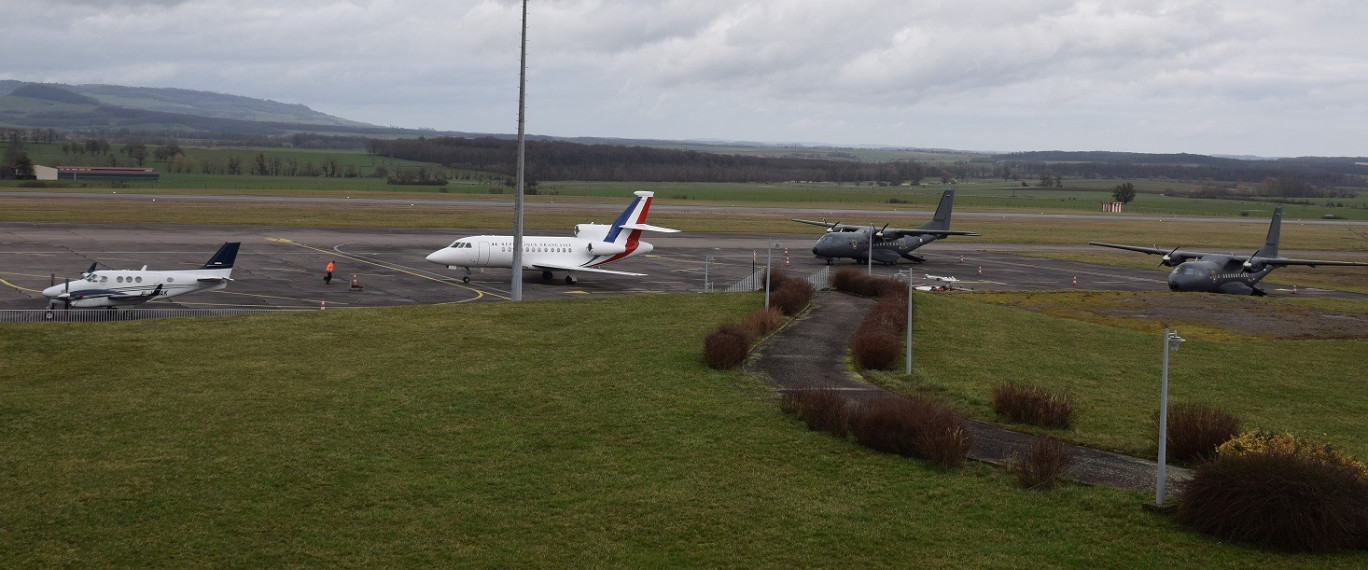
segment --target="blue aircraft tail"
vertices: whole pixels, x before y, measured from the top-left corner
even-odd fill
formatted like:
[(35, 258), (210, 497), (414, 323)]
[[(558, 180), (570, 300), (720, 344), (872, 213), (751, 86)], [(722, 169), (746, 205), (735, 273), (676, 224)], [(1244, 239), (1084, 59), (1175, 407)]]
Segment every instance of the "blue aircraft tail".
[(240, 247), (240, 242), (225, 242), (219, 249), (210, 260), (203, 265), (201, 269), (219, 269), (232, 268)]

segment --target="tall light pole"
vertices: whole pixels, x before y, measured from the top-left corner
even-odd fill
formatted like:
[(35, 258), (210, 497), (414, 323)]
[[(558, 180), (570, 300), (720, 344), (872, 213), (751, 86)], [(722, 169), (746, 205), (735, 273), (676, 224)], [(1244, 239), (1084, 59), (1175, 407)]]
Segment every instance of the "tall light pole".
[(873, 225), (871, 225), (867, 247), (867, 275), (872, 275), (872, 261), (874, 246), (874, 237), (875, 230)]
[(772, 253), (773, 249), (782, 245), (778, 242), (771, 242), (770, 246), (767, 249), (767, 258), (765, 278), (765, 286), (764, 307), (767, 311), (770, 306), (770, 297), (772, 277), (771, 275), (772, 269), (771, 270)]
[(912, 329), (913, 323), (913, 290), (912, 270), (909, 266), (907, 273), (908, 278), (907, 305), (906, 346), (905, 360), (906, 360), (905, 374), (910, 377), (912, 370), (912, 339), (913, 333)]
[(519, 302), (522, 297), (523, 219), (525, 168), (525, 127), (526, 79), (527, 13), (527, 0), (522, 1), (522, 11), (520, 53), (519, 98), (517, 134), (517, 148), (516, 185), (514, 208), (514, 234), (513, 238), (512, 277), (510, 289), (510, 300)]
[(1171, 351), (1177, 351), (1180, 343), (1186, 341), (1176, 332), (1165, 328), (1162, 364), (1161, 396), (1159, 418), (1158, 453), (1156, 480), (1156, 506), (1163, 507), (1165, 500), (1166, 465), (1167, 415), (1169, 355)]

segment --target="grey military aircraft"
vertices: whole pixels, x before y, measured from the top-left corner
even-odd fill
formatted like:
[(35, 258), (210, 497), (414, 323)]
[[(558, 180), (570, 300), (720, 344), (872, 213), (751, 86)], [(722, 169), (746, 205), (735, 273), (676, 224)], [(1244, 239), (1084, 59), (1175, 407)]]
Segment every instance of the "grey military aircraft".
[(1091, 245), (1115, 248), (1163, 256), (1160, 262), (1162, 266), (1176, 267), (1166, 279), (1171, 291), (1192, 291), (1263, 296), (1267, 293), (1254, 285), (1278, 267), (1291, 265), (1312, 266), (1368, 266), (1365, 262), (1334, 261), (1286, 258), (1278, 255), (1281, 215), (1281, 206), (1277, 206), (1273, 215), (1264, 245), (1248, 256), (1186, 251), (1176, 247), (1171, 250), (1149, 247), (1090, 242)]
[(814, 245), (812, 251), (818, 257), (826, 259), (828, 265), (836, 258), (851, 258), (861, 264), (869, 261), (871, 241), (873, 246), (872, 261), (892, 265), (897, 263), (900, 258), (905, 258), (919, 264), (925, 261), (923, 257), (914, 255), (910, 252), (926, 244), (953, 235), (977, 236), (981, 234), (965, 231), (953, 231), (949, 229), (954, 196), (954, 189), (944, 191), (932, 220), (915, 229), (902, 229), (888, 228), (886, 223), (881, 230), (871, 226), (860, 226), (822, 221), (790, 219), (795, 222), (826, 227), (827, 231)]

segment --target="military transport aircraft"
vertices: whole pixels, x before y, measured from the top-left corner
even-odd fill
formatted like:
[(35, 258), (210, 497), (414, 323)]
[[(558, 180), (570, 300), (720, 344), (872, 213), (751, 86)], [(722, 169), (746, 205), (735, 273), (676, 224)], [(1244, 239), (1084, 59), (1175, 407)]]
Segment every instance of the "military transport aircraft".
[[(654, 192), (637, 190), (636, 197), (611, 225), (594, 224), (577, 224), (574, 228), (575, 237), (526, 236), (522, 243), (524, 250), (522, 258), (523, 269), (537, 269), (542, 271), (543, 279), (549, 281), (553, 278), (553, 271), (566, 271), (565, 283), (575, 284), (577, 271), (637, 277), (645, 274), (601, 269), (599, 266), (622, 259), (651, 252), (654, 246), (638, 239), (642, 231), (675, 232), (679, 230), (644, 224)], [(425, 259), (449, 267), (461, 267), (466, 271), (462, 281), (469, 283), (471, 267), (511, 267), (513, 256), (513, 236), (482, 235), (458, 239), (446, 247), (429, 254)]]
[(1183, 251), (1176, 247), (1171, 250), (1149, 247), (1093, 242), (1089, 244), (1164, 256), (1159, 264), (1176, 268), (1166, 277), (1170, 290), (1253, 295), (1261, 296), (1267, 294), (1254, 285), (1278, 267), (1290, 265), (1315, 266), (1368, 266), (1368, 263), (1286, 258), (1278, 256), (1278, 247), (1281, 217), (1281, 206), (1277, 206), (1273, 215), (1264, 245), (1248, 256), (1187, 251)]
[(50, 309), (60, 302), (66, 308), (114, 307), (141, 304), (157, 298), (168, 298), (194, 292), (218, 290), (227, 287), (241, 242), (229, 242), (222, 245), (209, 261), (198, 269), (184, 270), (148, 270), (146, 265), (137, 270), (96, 270), (97, 264), (93, 264), (82, 275), (81, 279), (50, 286), (41, 293), (49, 300)]
[(814, 245), (812, 251), (817, 257), (825, 258), (829, 265), (835, 258), (851, 258), (860, 263), (869, 262), (870, 241), (873, 241), (873, 261), (889, 265), (896, 264), (901, 256), (919, 264), (925, 261), (923, 257), (914, 255), (910, 252), (926, 244), (953, 235), (980, 236), (975, 232), (949, 230), (954, 193), (953, 189), (944, 191), (932, 220), (915, 229), (892, 229), (885, 226), (881, 229), (876, 229), (872, 226), (863, 226), (798, 219), (790, 219), (796, 222), (827, 227), (827, 232)]

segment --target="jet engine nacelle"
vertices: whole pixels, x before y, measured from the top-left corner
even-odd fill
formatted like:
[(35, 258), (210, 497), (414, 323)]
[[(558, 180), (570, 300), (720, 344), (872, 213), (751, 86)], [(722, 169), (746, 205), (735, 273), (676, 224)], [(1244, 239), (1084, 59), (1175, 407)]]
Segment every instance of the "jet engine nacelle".
[(590, 242), (587, 247), (589, 252), (596, 255), (615, 255), (627, 252), (624, 244), (597, 241), (595, 242)]
[(586, 223), (584, 224), (576, 224), (574, 227), (574, 235), (579, 238), (594, 241), (602, 241), (607, 235), (612, 226), (593, 223)]

